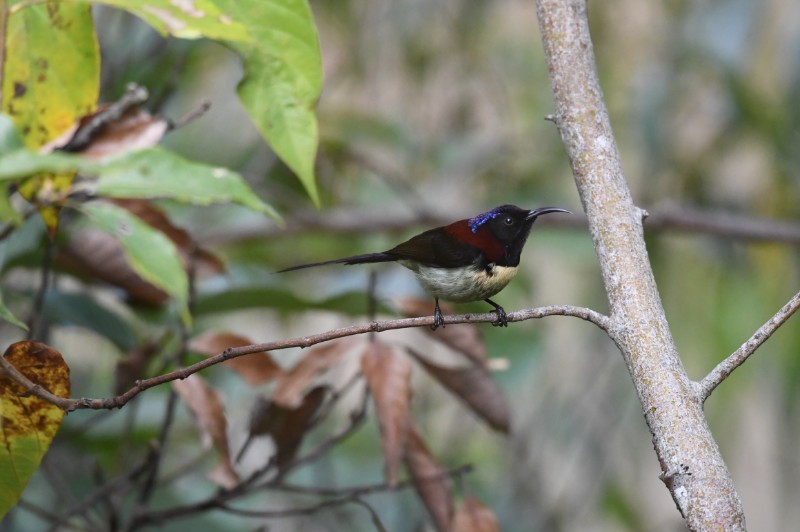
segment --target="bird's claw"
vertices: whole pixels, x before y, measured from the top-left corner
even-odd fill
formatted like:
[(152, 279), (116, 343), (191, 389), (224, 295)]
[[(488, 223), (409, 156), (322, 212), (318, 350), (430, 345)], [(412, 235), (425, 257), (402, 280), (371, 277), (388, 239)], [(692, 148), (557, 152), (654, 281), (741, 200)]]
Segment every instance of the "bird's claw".
[(441, 326), (443, 329), (445, 326), (445, 322), (444, 317), (440, 309), (438, 303), (437, 299), (434, 314), (434, 320), (430, 330), (434, 331)]
[(508, 327), (508, 320), (506, 312), (503, 308), (498, 306), (496, 309), (497, 316), (497, 320), (492, 322), (492, 326)]

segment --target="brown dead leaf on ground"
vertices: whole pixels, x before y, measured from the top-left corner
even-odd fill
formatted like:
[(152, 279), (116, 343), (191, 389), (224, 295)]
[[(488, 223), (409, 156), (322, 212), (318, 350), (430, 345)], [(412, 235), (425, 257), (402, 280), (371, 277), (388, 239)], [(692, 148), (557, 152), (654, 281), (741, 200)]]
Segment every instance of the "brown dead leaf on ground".
[(411, 363), (406, 357), (390, 349), (387, 345), (377, 341), (372, 341), (362, 356), (361, 367), (374, 401), (385, 462), (385, 477), (390, 486), (396, 485), (398, 478), (398, 468), (404, 452), (410, 417), (409, 413), (411, 397), (410, 379), (411, 375)]
[(328, 342), (311, 348), (300, 361), (278, 378), (277, 384), (271, 395), (273, 401), (287, 408), (296, 408), (301, 402), (306, 389), (311, 385), (315, 378), (332, 367), (355, 345), (355, 341), (348, 339)]
[(405, 453), (405, 463), (414, 484), (416, 490), (432, 519), (436, 529), (441, 532), (450, 532), (454, 511), (454, 505), (450, 482), (445, 471), (432, 455), (414, 424), (410, 423), (408, 431), (408, 435)]
[[(268, 352), (260, 352), (229, 359), (223, 362), (225, 366), (235, 371), (249, 384), (255, 386), (265, 383), (283, 374), (283, 370), (273, 359)], [(215, 331), (208, 331), (189, 341), (188, 348), (208, 356), (214, 356), (231, 347), (239, 347), (254, 344), (249, 338), (229, 332)]]
[(494, 429), (501, 432), (508, 433), (510, 429), (510, 409), (505, 397), (489, 371), (479, 366), (472, 366), (465, 368), (448, 368), (432, 363), (419, 353), (409, 348), (408, 351), (426, 371), (430, 375), (461, 400), (467, 407), (484, 420)]
[(479, 500), (472, 496), (467, 496), (460, 504), (453, 520), (452, 532), (499, 532), (500, 529), (498, 521), (493, 511)]
[[(487, 350), (480, 334), (479, 328), (473, 324), (451, 324), (433, 331), (428, 328), (424, 328), (425, 333), (435, 340), (444, 344), (456, 352), (465, 356), (468, 360), (485, 367), (487, 363)], [(429, 299), (411, 298), (405, 298), (398, 301), (398, 310), (406, 316), (411, 317), (431, 315), (433, 311), (433, 307)], [(444, 315), (453, 313), (452, 307), (440, 302), (440, 307)]]
[(173, 388), (183, 401), (192, 414), (201, 435), (201, 441), (206, 449), (213, 447), (218, 450), (220, 462), (225, 462), (213, 470), (211, 480), (224, 482), (223, 486), (229, 488), (238, 484), (239, 479), (233, 468), (227, 436), (227, 420), (221, 395), (200, 376), (194, 373), (185, 379), (172, 381)]

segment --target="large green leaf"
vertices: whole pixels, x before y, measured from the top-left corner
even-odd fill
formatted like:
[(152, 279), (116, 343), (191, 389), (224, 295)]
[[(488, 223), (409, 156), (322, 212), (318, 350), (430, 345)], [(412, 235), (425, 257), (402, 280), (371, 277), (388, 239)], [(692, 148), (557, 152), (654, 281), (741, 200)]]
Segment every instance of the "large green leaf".
[(179, 2), (174, 0), (148, 0), (144, 2), (140, 0), (70, 0), (77, 2), (102, 3), (123, 9), (140, 17), (162, 34), (183, 38), (199, 38), (203, 37), (236, 41), (249, 40), (247, 30), (240, 20), (234, 19), (220, 10), (213, 0), (195, 0)]
[(175, 299), (184, 313), (187, 309), (188, 295), (188, 279), (175, 245), (165, 235), (126, 210), (113, 204), (101, 202), (90, 202), (80, 206), (80, 210), (86, 214), (93, 226), (116, 237), (124, 249), (130, 264), (140, 277), (161, 289)]
[(240, 99), (264, 137), (276, 153), (298, 177), (315, 203), (320, 204), (314, 174), (314, 166), (318, 143), (318, 127), (314, 109), (322, 88), (322, 65), (317, 32), (307, 0), (215, 0), (234, 20), (243, 20), (252, 39), (249, 43), (235, 42), (227, 43), (243, 57), (245, 74), (238, 89)]
[(168, 198), (199, 205), (233, 202), (240, 204), (253, 210), (265, 213), (276, 219), (280, 219), (279, 214), (255, 195), (240, 175), (230, 170), (189, 161), (161, 148), (153, 148), (130, 153), (108, 161), (98, 168), (87, 168), (84, 173), (100, 177), (93, 188), (101, 195), (120, 198)]
[(149, 199), (166, 198), (199, 205), (233, 202), (280, 220), (279, 214), (269, 205), (256, 196), (239, 174), (224, 168), (192, 162), (161, 148), (154, 148), (131, 152), (100, 162), (89, 160), (73, 154), (62, 153), (38, 154), (21, 147), (14, 147), (13, 126), (0, 115), (0, 181), (16, 181), (44, 172), (78, 172), (98, 179), (84, 184), (100, 195), (118, 198), (140, 198)]
[[(64, 413), (62, 409), (31, 394), (9, 377), (0, 373), (0, 519), (16, 503), (29, 480), (38, 467), (61, 423)], [(70, 393), (69, 369), (59, 352), (42, 343), (26, 341), (11, 344), (3, 355), (5, 359), (30, 380), (58, 396), (68, 397)]]

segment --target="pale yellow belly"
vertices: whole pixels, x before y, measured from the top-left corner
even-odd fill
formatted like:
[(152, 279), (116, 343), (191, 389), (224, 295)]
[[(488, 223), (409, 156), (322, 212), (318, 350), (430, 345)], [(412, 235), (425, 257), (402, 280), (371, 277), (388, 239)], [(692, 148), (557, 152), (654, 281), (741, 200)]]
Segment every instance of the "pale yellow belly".
[(509, 267), (495, 266), (490, 271), (482, 270), (476, 271), (474, 267), (454, 268), (437, 268), (420, 265), (403, 264), (414, 271), (420, 283), (426, 291), (435, 297), (448, 301), (459, 302), (467, 302), (483, 300), (491, 297), (507, 286), (517, 273), (517, 267)]

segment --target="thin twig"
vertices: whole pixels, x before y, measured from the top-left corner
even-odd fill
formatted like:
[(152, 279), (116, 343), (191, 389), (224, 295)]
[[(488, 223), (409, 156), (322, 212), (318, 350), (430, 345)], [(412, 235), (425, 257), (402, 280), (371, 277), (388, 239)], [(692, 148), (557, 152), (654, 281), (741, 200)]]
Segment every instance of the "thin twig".
[(755, 332), (741, 347), (720, 363), (704, 378), (697, 385), (697, 393), (701, 403), (705, 401), (719, 384), (727, 378), (732, 372), (746, 361), (777, 329), (787, 321), (800, 306), (800, 291), (788, 301), (775, 315)]
[(385, 492), (395, 492), (413, 486), (414, 482), (438, 481), (442, 479), (466, 474), (472, 471), (473, 467), (470, 463), (441, 473), (437, 475), (415, 480), (406, 479), (392, 486), (385, 482), (346, 488), (331, 488), (282, 484), (275, 484), (267, 487), (272, 491), (276, 491), (332, 498), (310, 506), (275, 510), (254, 510), (240, 509), (229, 506), (228, 502), (240, 494), (237, 490), (220, 492), (216, 495), (195, 503), (165, 509), (138, 516), (136, 523), (137, 528), (152, 523), (161, 524), (168, 520), (182, 517), (211, 509), (219, 509), (235, 515), (266, 518), (278, 518), (312, 514), (329, 507), (350, 503), (366, 495)]
[(170, 121), (169, 126), (169, 131), (174, 130), (185, 126), (204, 115), (211, 107), (211, 100), (204, 99), (198, 107), (175, 121)]
[[(152, 387), (179, 379), (184, 379), (197, 372), (232, 358), (265, 351), (273, 351), (296, 347), (306, 348), (324, 342), (340, 338), (374, 332), (429, 326), (433, 324), (433, 316), (377, 321), (332, 330), (314, 335), (226, 349), (224, 352), (189, 366), (158, 376), (138, 381), (135, 386), (124, 393), (114, 397), (101, 399), (79, 398), (65, 398), (56, 396), (41, 386), (31, 381), (0, 356), (0, 367), (5, 370), (10, 377), (24, 387), (29, 393), (54, 404), (69, 412), (80, 409), (109, 409), (120, 408), (143, 391)], [(549, 316), (567, 316), (576, 317), (594, 324), (607, 332), (612, 323), (609, 317), (593, 310), (587, 308), (564, 305), (543, 307), (521, 310), (508, 314), (508, 322), (517, 322)], [(466, 314), (445, 316), (445, 324), (476, 323), (491, 323), (496, 321), (496, 312), (481, 314)]]
[[(43, 316), (44, 306), (44, 302), (52, 280), (53, 272), (53, 262), (56, 246), (55, 240), (51, 237), (46, 240), (40, 275), (40, 284), (36, 292), (32, 309), (28, 322), (28, 339), (33, 340), (38, 338), (42, 338), (45, 330)], [(40, 325), (43, 330), (39, 330)]]

